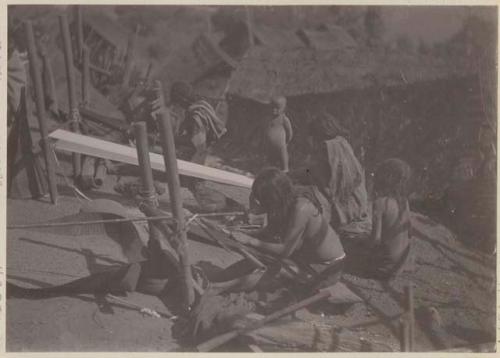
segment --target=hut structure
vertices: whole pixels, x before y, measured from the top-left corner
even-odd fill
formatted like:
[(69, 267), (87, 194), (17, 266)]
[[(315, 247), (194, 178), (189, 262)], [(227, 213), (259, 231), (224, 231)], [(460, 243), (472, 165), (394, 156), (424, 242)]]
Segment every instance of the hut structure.
[(417, 192), (426, 193), (443, 191), (454, 164), (465, 151), (478, 145), (479, 132), (485, 118), (481, 105), (479, 82), (476, 74), (468, 69), (431, 56), (396, 53), (376, 53), (360, 48), (354, 51), (344, 49), (322, 50), (309, 47), (279, 50), (263, 47), (256, 47), (251, 49), (233, 74), (228, 87), (228, 125), (229, 137), (250, 152), (257, 150), (259, 145), (257, 134), (263, 123), (265, 104), (273, 95), (285, 95), (288, 100), (288, 113), (297, 134), (291, 144), (292, 167), (299, 164), (307, 156), (308, 150), (306, 130), (315, 113), (325, 110), (335, 116), (350, 133), (349, 139), (356, 153), (369, 173), (379, 161), (389, 157), (399, 157), (409, 162), (414, 169), (417, 185)]

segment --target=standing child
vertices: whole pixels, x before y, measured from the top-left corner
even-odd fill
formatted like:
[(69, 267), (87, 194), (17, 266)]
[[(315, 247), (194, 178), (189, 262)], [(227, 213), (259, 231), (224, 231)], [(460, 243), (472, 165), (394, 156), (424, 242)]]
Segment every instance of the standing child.
[(293, 132), (289, 118), (285, 115), (286, 103), (286, 98), (282, 96), (279, 96), (272, 99), (270, 105), (272, 116), (270, 121), (266, 125), (265, 129), (266, 149), (267, 159), (270, 165), (276, 166), (284, 172), (289, 172), (289, 159), (287, 145), (292, 140)]
[(397, 159), (389, 159), (382, 162), (375, 171), (374, 182), (375, 199), (373, 203), (373, 223), (371, 239), (372, 253), (372, 259), (371, 272), (375, 274), (376, 278), (388, 279), (398, 272), (405, 263), (410, 251), (410, 211), (407, 196), (408, 183), (410, 178), (410, 167), (404, 161)]

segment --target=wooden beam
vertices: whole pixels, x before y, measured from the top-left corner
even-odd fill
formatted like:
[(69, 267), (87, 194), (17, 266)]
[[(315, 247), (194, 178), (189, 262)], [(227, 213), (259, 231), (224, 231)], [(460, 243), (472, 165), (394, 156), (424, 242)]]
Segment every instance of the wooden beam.
[(330, 296), (334, 290), (332, 286), (321, 290), (313, 295), (301, 301), (279, 310), (265, 317), (261, 320), (251, 323), (244, 327), (232, 330), (218, 336), (212, 338), (196, 346), (197, 352), (208, 352), (213, 350), (228, 342), (242, 334), (248, 333), (262, 327), (271, 322), (296, 311), (302, 308), (307, 307)]
[(112, 117), (102, 114), (91, 108), (87, 106), (80, 106), (80, 115), (93, 122), (106, 125), (107, 127), (123, 132), (127, 131), (129, 127), (128, 123), (123, 120), (119, 118)]
[(54, 160), (48, 139), (47, 119), (45, 109), (43, 88), (42, 79), (39, 66), (32, 24), (29, 20), (24, 23), (24, 27), (26, 36), (29, 62), (32, 80), (30, 81), (33, 85), (35, 92), (35, 99), (38, 123), (41, 136), (41, 145), (44, 155), (48, 179), (51, 202), (56, 205), (57, 201), (57, 187)]
[[(180, 245), (178, 250), (179, 260), (182, 268), (183, 290), (184, 303), (189, 310), (192, 306), (195, 299), (192, 281), (192, 275), (189, 254), (187, 247), (187, 234), (185, 230), (185, 224), (183, 207), (178, 170), (178, 164), (176, 159), (176, 155), (173, 130), (170, 116), (170, 112), (162, 108), (161, 113), (157, 115), (157, 120), (160, 124), (160, 138), (163, 151), (164, 164), (166, 169), (166, 174), (171, 204), (173, 211), (173, 215), (177, 225), (178, 237)], [(163, 98), (163, 93), (160, 82), (156, 81), (157, 98)]]
[(122, 87), (128, 87), (130, 81), (133, 68), (135, 59), (136, 46), (139, 28), (139, 25), (137, 25), (136, 30), (133, 34), (130, 34), (128, 42), (126, 58), (124, 73), (122, 80)]
[(413, 288), (411, 283), (404, 288), (405, 296), (405, 300), (409, 329), (409, 347), (410, 351), (414, 351), (415, 331), (414, 333), (415, 328), (414, 307)]
[[(66, 73), (66, 78), (68, 86), (69, 106), (69, 110), (68, 110), (70, 121), (70, 126), (74, 132), (79, 132), (80, 128), (78, 106), (76, 95), (74, 73), (73, 69), (74, 69), (73, 53), (71, 43), (71, 38), (67, 18), (65, 14), (60, 14), (59, 19), (60, 29), (63, 41), (63, 45)], [(73, 153), (73, 175), (75, 181), (81, 176), (81, 157), (79, 153)]]
[(158, 201), (154, 185), (153, 174), (150, 161), (149, 150), (149, 146), (147, 132), (146, 123), (141, 121), (133, 124), (134, 132), (137, 146), (136, 147), (138, 161), (141, 173), (141, 195), (145, 202), (156, 207), (158, 206)]
[[(137, 154), (135, 148), (83, 135), (60, 129), (50, 133), (49, 137), (55, 140), (55, 148), (59, 150), (79, 153), (134, 165), (138, 165)], [(253, 179), (246, 176), (177, 159), (177, 163), (179, 170), (179, 174), (198, 178), (235, 186), (247, 188), (252, 188)], [(162, 155), (154, 153), (150, 153), (150, 159), (153, 170), (165, 171), (165, 167)]]
[(82, 98), (83, 106), (89, 105), (90, 101), (89, 95), (90, 93), (90, 51), (85, 45), (82, 49)]
[(83, 17), (81, 5), (76, 5), (75, 10), (75, 15), (76, 19), (75, 19), (77, 50), (77, 61), (80, 65), (82, 60), (84, 42), (83, 35)]
[(90, 63), (89, 64), (89, 68), (93, 71), (97, 72), (98, 74), (103, 75), (109, 77), (111, 77), (111, 72), (106, 70), (102, 68), (97, 65)]

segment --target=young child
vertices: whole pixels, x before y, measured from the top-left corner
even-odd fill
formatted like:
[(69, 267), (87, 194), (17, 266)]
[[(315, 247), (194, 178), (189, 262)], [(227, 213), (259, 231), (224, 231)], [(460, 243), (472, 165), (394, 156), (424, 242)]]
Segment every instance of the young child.
[(373, 224), (371, 236), (372, 255), (371, 260), (371, 272), (375, 274), (376, 278), (388, 279), (396, 273), (404, 264), (409, 254), (410, 244), (410, 212), (407, 197), (407, 188), (410, 177), (410, 167), (404, 161), (397, 159), (389, 159), (382, 162), (375, 171), (374, 182), (375, 199), (373, 203)]
[(284, 172), (289, 172), (289, 159), (287, 145), (292, 140), (293, 134), (292, 127), (289, 118), (285, 115), (286, 103), (286, 98), (282, 96), (272, 98), (270, 105), (272, 115), (271, 119), (267, 124), (265, 130), (266, 147), (267, 157), (269, 164), (278, 167)]

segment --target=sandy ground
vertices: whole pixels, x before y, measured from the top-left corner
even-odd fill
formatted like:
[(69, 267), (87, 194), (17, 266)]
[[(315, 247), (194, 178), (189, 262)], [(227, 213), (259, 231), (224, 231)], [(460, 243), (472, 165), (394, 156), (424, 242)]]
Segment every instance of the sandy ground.
[[(415, 263), (413, 273), (406, 272), (386, 286), (375, 281), (344, 274), (344, 283), (365, 301), (343, 311), (332, 305), (323, 305), (320, 312), (303, 310), (296, 314), (298, 318), (337, 327), (347, 327), (362, 338), (386, 344), (393, 350), (399, 350), (398, 331), (398, 317), (403, 311), (403, 288), (412, 280), (415, 286), (415, 302), (417, 321), (422, 308), (435, 307), (439, 313), (450, 343), (455, 346), (493, 341), (495, 336), (495, 258), (470, 251), (460, 245), (446, 228), (419, 214), (413, 214)], [(62, 297), (39, 300), (7, 299), (7, 351), (170, 351), (182, 349), (171, 332), (173, 322), (167, 318), (154, 318), (120, 305), (103, 306), (95, 296), (83, 295), (76, 297)], [(68, 229), (53, 229), (9, 230), (7, 237), (7, 278), (17, 284), (32, 287), (42, 287), (65, 282), (81, 277), (126, 260), (120, 252), (119, 246), (101, 229), (95, 228), (75, 233)], [(46, 200), (8, 200), (8, 224), (43, 222), (78, 213), (81, 203), (66, 186), (63, 178), (59, 176), (62, 195), (57, 205), (52, 205)], [(192, 260), (208, 271), (223, 268), (238, 260), (239, 256), (197, 241), (190, 240), (189, 248)], [(89, 197), (115, 199), (132, 211), (137, 210), (133, 201), (122, 198), (111, 189), (118, 178), (109, 175), (103, 189), (89, 193)], [(124, 299), (135, 304), (168, 314), (168, 309), (158, 298), (132, 292)], [(424, 326), (416, 325), (416, 350), (427, 351), (435, 349), (428, 329)], [(242, 204), (246, 204), (248, 191), (213, 183), (214, 187)], [(187, 190), (182, 190), (186, 206), (196, 206), (194, 199)], [(160, 199), (162, 208), (168, 208), (168, 195), (164, 194)]]

